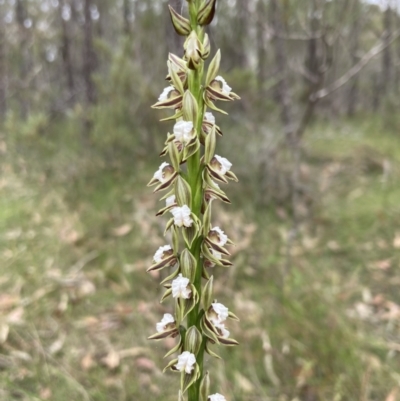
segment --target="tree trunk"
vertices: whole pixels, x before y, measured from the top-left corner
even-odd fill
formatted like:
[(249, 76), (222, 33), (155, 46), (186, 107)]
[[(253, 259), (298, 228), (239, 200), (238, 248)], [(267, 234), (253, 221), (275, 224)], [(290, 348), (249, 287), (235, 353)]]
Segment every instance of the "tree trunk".
[(387, 8), (383, 14), (384, 34), (384, 41), (385, 45), (387, 45), (382, 54), (382, 65), (381, 88), (380, 90), (382, 98), (387, 94), (392, 83), (392, 50), (389, 44), (392, 36), (392, 10), (388, 0)]
[(69, 6), (68, 0), (60, 0), (61, 27), (61, 32), (62, 46), (61, 50), (63, 63), (63, 67), (66, 79), (67, 86), (68, 92), (68, 104), (71, 105), (74, 103), (75, 89), (74, 76), (73, 65), (71, 57), (71, 50), (69, 32), (68, 27), (68, 23), (63, 17), (63, 8)]
[(292, 136), (294, 131), (292, 109), (292, 103), (289, 88), (287, 69), (288, 63), (284, 40), (282, 36), (283, 32), (282, 15), (279, 5), (279, 0), (271, 0), (270, 3), (272, 22), (274, 31), (276, 33), (273, 39), (273, 43), (277, 70), (281, 75), (279, 83), (277, 87), (277, 95), (281, 110), (281, 120), (284, 127), (284, 130), (289, 140), (293, 140)]
[[(355, 17), (353, 20), (353, 28), (352, 32), (350, 36), (350, 47), (352, 63), (352, 66), (356, 65), (359, 60), (358, 54), (359, 50), (360, 43), (361, 21), (360, 8), (357, 0), (355, 8)], [(347, 115), (350, 117), (354, 115), (356, 111), (358, 99), (358, 74), (351, 81), (349, 90), (348, 99)]]
[(257, 68), (258, 88), (259, 86), (260, 95), (263, 96), (263, 87), (266, 79), (267, 63), (267, 57), (265, 44), (264, 31), (265, 18), (266, 12), (265, 7), (264, 0), (258, 0), (257, 7), (257, 16), (256, 14), (257, 22), (257, 60), (258, 64)]
[(84, 0), (84, 34), (83, 57), (83, 79), (85, 84), (85, 88), (86, 100), (89, 105), (95, 103), (96, 99), (96, 94), (95, 87), (93, 81), (93, 73), (95, 69), (96, 61), (96, 55), (93, 46), (93, 26), (91, 16), (90, 8), (91, 4), (91, 0)]
[(17, 95), (20, 106), (20, 112), (21, 118), (25, 119), (27, 117), (29, 108), (27, 91), (28, 81), (27, 83), (29, 69), (28, 40), (28, 34), (27, 29), (24, 25), (24, 22), (27, 16), (24, 4), (24, 0), (17, 0), (15, 3), (15, 7), (16, 21), (18, 25), (18, 29), (20, 49), (19, 72), (19, 90), (17, 91)]
[(386, 9), (383, 13), (383, 41), (386, 46), (382, 53), (382, 57), (381, 61), (382, 63), (380, 76), (375, 86), (376, 86), (374, 96), (373, 107), (376, 112), (379, 109), (382, 101), (389, 91), (392, 80), (392, 50), (390, 45), (390, 41), (392, 36), (392, 10), (390, 6), (390, 0), (386, 0)]
[(126, 36), (130, 36), (131, 32), (130, 27), (130, 0), (124, 0), (123, 3), (123, 31)]
[[(0, 117), (4, 117), (6, 113), (7, 109), (6, 97), (7, 87), (7, 70), (6, 59), (7, 61), (6, 54), (6, 44), (5, 35), (4, 24), (0, 24)], [(0, 7), (0, 20), (4, 22), (4, 16)]]

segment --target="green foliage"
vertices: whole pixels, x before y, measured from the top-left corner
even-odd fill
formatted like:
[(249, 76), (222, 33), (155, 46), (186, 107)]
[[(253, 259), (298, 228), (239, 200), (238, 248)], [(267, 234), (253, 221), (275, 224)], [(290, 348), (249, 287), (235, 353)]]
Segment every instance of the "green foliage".
[[(146, 338), (153, 332), (159, 313), (153, 315), (151, 310), (164, 311), (148, 290), (157, 281), (145, 273), (147, 257), (162, 241), (162, 229), (154, 216), (155, 205), (151, 192), (142, 190), (158, 163), (147, 171), (139, 159), (132, 161), (130, 152), (122, 153), (119, 165), (103, 157), (109, 145), (98, 142), (86, 149), (76, 122), (54, 121), (32, 137), (20, 133), (35, 131), (14, 120), (1, 130), (0, 138), (7, 145), (1, 159), (0, 214), (1, 307), (10, 329), (6, 342), (1, 345), (4, 370), (0, 377), (1, 399), (41, 400), (50, 389), (53, 400), (90, 398), (95, 401), (141, 399), (150, 395), (156, 401), (176, 398), (175, 390), (168, 395), (170, 376), (157, 374), (154, 366), (161, 365), (160, 352), (152, 353)], [(235, 236), (234, 241), (238, 246), (250, 238), (252, 220), (257, 222), (257, 231), (248, 247), (233, 256), (235, 268), (220, 275), (219, 282), (234, 282), (234, 296), (224, 285), (217, 288), (219, 302), (233, 302), (241, 323), (230, 328), (245, 352), (223, 351), (227, 373), (219, 363), (212, 373), (226, 389), (230, 400), (262, 399), (268, 397), (274, 400), (301, 398), (308, 394), (325, 401), (358, 399), (367, 392), (367, 399), (385, 399), (395, 386), (399, 364), (390, 348), (398, 337), (397, 320), (392, 324), (380, 319), (381, 304), (376, 304), (370, 318), (361, 319), (355, 312), (359, 303), (369, 308), (368, 293), (373, 298), (379, 294), (396, 305), (400, 304), (396, 267), (400, 261), (399, 244), (393, 246), (400, 220), (398, 179), (400, 156), (395, 131), (388, 131), (381, 120), (371, 118), (339, 123), (335, 127), (319, 121), (310, 128), (305, 145), (305, 159), (313, 182), (326, 182), (319, 193), (319, 204), (308, 226), (303, 227), (295, 249), (293, 270), (283, 283), (282, 275), (285, 267), (285, 233), (291, 222), (274, 208), (255, 208), (248, 198), (255, 198), (257, 189), (242, 179), (232, 201), (245, 207), (245, 216), (236, 208), (221, 217)], [(392, 168), (387, 180), (382, 182), (383, 170), (372, 166), (381, 165), (387, 159)], [(279, 381), (277, 386), (264, 362), (267, 356)], [(244, 150), (240, 154), (246, 166), (251, 166), (252, 154)], [(265, 348), (263, 331), (269, 336), (271, 353)], [(235, 156), (235, 144), (230, 143), (224, 152)], [(113, 351), (126, 355), (119, 362)], [(160, 342), (163, 351), (169, 348)]]

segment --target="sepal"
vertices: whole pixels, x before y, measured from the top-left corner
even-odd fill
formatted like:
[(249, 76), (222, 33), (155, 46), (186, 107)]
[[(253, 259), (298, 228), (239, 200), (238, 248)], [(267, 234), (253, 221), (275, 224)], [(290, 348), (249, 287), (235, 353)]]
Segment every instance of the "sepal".
[(214, 343), (215, 343), (219, 344), (218, 333), (216, 332), (214, 327), (211, 322), (209, 322), (205, 315), (204, 315), (200, 322), (200, 326), (203, 334), (207, 337)]
[(233, 320), (239, 322), (240, 322), (240, 320), (233, 312), (229, 311), (228, 313), (228, 317)]
[(160, 285), (163, 285), (168, 281), (175, 279), (178, 275), (180, 271), (180, 270), (179, 266), (172, 274), (168, 276), (160, 282)]
[(183, 83), (181, 79), (178, 74), (172, 66), (171, 63), (172, 65), (171, 61), (168, 61), (168, 66), (170, 73), (169, 75), (171, 79), (173, 85), (183, 96), (184, 92), (184, 88)]
[(236, 346), (240, 344), (235, 340), (231, 338), (225, 338), (221, 336), (222, 337), (218, 337), (220, 344), (227, 346)]
[[(168, 152), (171, 160), (172, 165), (174, 166), (175, 170), (179, 170), (179, 167), (182, 161), (182, 156), (183, 156), (182, 152), (179, 152), (178, 148), (174, 142), (173, 141), (169, 141), (167, 145)], [(173, 135), (170, 137), (174, 137)]]
[(178, 331), (176, 327), (175, 328), (169, 329), (159, 333), (153, 334), (152, 336), (148, 337), (148, 340), (158, 340), (163, 339), (169, 337), (173, 337), (177, 335), (178, 333)]
[(205, 83), (207, 88), (210, 85), (213, 80), (217, 77), (220, 66), (221, 58), (221, 53), (219, 49), (210, 63), (210, 64), (207, 71), (206, 79)]
[(207, 1), (203, 1), (203, 2), (199, 9), (197, 19), (199, 25), (209, 25), (212, 21), (214, 17), (215, 13), (216, 4), (216, 0), (209, 0)]
[(184, 148), (183, 155), (183, 162), (187, 161), (188, 159), (198, 151), (200, 147), (200, 143), (197, 137), (198, 136), (196, 136), (191, 144), (190, 144)]
[(181, 389), (182, 393), (185, 393), (190, 386), (196, 381), (197, 381), (200, 375), (200, 369), (197, 363), (196, 363), (193, 371), (191, 374), (187, 374), (184, 372), (181, 373)]
[[(151, 106), (152, 108), (157, 109), (164, 109), (166, 108), (179, 109), (182, 107), (182, 103), (183, 97), (177, 90), (173, 90), (169, 95), (168, 99), (156, 102), (155, 104)], [(165, 119), (161, 121), (165, 121), (167, 119)]]
[(182, 36), (186, 36), (189, 35), (191, 30), (190, 21), (178, 13), (170, 6), (168, 6), (169, 8), (172, 23), (177, 34)]
[(180, 298), (178, 299), (177, 300), (176, 310), (178, 311), (179, 309), (179, 319), (177, 319), (177, 321), (182, 322), (185, 318), (193, 309), (198, 302), (199, 300), (199, 296), (197, 291), (193, 284), (190, 284), (190, 289), (191, 287), (192, 294), (191, 298), (187, 299)]
[(203, 289), (202, 296), (202, 303), (204, 310), (208, 310), (211, 306), (213, 299), (213, 277), (212, 275), (205, 285)]
[(208, 396), (210, 393), (210, 381), (209, 372), (207, 371), (204, 375), (200, 383), (199, 391), (200, 401), (208, 401)]
[(216, 144), (216, 129), (214, 124), (212, 128), (206, 137), (205, 142), (205, 144), (204, 163), (208, 165), (211, 161), (214, 156), (215, 152)]
[(180, 337), (178, 344), (174, 346), (171, 350), (166, 353), (163, 358), (167, 358), (168, 357), (174, 353), (179, 351), (183, 346), (183, 344), (182, 337)]
[(166, 290), (160, 301), (161, 304), (167, 297), (169, 297), (172, 293), (172, 288), (170, 288)]
[(202, 229), (203, 233), (203, 236), (206, 237), (209, 232), (211, 225), (211, 216), (212, 202), (210, 201), (204, 213), (203, 221), (203, 225)]
[(193, 223), (191, 227), (183, 227), (182, 231), (182, 235), (185, 242), (188, 247), (191, 248), (193, 244), (193, 243), (199, 235), (201, 228), (201, 223), (198, 217), (196, 216), (195, 216), (192, 212), (191, 217), (193, 219)]
[(208, 34), (206, 34), (204, 35), (203, 46), (203, 52), (202, 57), (204, 60), (208, 58), (210, 54), (211, 50), (211, 46), (210, 41)]
[(174, 365), (176, 365), (178, 363), (178, 359), (176, 358), (172, 360), (171, 360), (163, 370), (163, 373), (165, 373), (165, 371), (169, 368), (171, 368), (171, 370), (176, 371), (176, 369), (173, 369)]
[(175, 255), (173, 254), (171, 254), (164, 259), (159, 262), (152, 265), (146, 270), (148, 272), (160, 270), (168, 266), (173, 266), (175, 265), (177, 260)]
[(211, 350), (210, 346), (210, 342), (207, 342), (206, 345), (205, 350), (209, 355), (218, 359), (221, 359), (221, 357), (217, 354)]
[(209, 98), (207, 94), (207, 90), (206, 90), (203, 95), (204, 102), (207, 107), (222, 114), (227, 115), (229, 114), (227, 112), (223, 110), (218, 108)]

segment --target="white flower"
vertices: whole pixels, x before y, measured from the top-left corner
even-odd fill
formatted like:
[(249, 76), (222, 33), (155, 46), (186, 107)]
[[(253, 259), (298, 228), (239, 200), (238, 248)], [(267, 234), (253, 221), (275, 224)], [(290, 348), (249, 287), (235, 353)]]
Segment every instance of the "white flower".
[(167, 251), (173, 250), (172, 249), (170, 245), (160, 246), (159, 248), (156, 252), (153, 258), (156, 263), (160, 263), (163, 259), (164, 253)]
[(226, 234), (218, 227), (215, 227), (210, 230), (213, 231), (217, 233), (218, 237), (219, 240), (218, 245), (223, 246), (227, 243), (228, 238)]
[(193, 122), (189, 121), (178, 121), (174, 126), (173, 131), (175, 135), (175, 139), (180, 142), (185, 144), (191, 140), (191, 135), (193, 128)]
[(220, 76), (218, 76), (214, 79), (222, 84), (222, 92), (227, 95), (231, 92), (232, 88), (228, 85), (224, 78)]
[(164, 314), (163, 318), (162, 318), (161, 322), (157, 323), (156, 325), (156, 329), (158, 333), (165, 331), (167, 327), (166, 326), (171, 323), (174, 323), (175, 321), (174, 317), (170, 314)]
[(210, 401), (226, 401), (226, 398), (222, 395), (218, 393), (217, 393), (213, 395), (210, 395), (208, 399)]
[(229, 315), (228, 310), (229, 309), (222, 304), (220, 303), (212, 303), (212, 308), (216, 315), (217, 315), (216, 319), (215, 317), (211, 317), (210, 320), (216, 325), (218, 325), (225, 321)]
[(168, 86), (170, 87), (166, 87), (161, 94), (158, 99), (159, 102), (166, 101), (168, 98), (171, 91), (175, 90), (176, 89), (172, 86)]
[(220, 165), (220, 173), (223, 175), (225, 175), (227, 171), (229, 171), (232, 166), (232, 163), (229, 162), (229, 160), (223, 157), (216, 155), (215, 154), (215, 159), (217, 160)]
[[(178, 362), (175, 366), (180, 372), (184, 371), (188, 374), (190, 374), (194, 368), (194, 367), (196, 363), (196, 358), (194, 354), (189, 352), (190, 351), (184, 351), (183, 353), (178, 356)], [(218, 399), (215, 400), (218, 401)]]
[(186, 205), (181, 206), (183, 207), (176, 207), (171, 210), (174, 219), (174, 223), (177, 227), (181, 227), (183, 226), (187, 227), (191, 227), (193, 223), (193, 221), (190, 216), (191, 216), (191, 212), (190, 208)]
[(189, 279), (182, 276), (180, 273), (176, 279), (172, 281), (172, 295), (175, 299), (176, 298), (180, 297), (184, 299), (189, 299), (191, 294), (191, 290), (188, 286), (190, 281)]
[(165, 162), (164, 162), (160, 165), (159, 169), (155, 172), (153, 177), (162, 183), (164, 183), (166, 180), (164, 175), (163, 170), (165, 167), (169, 166), (169, 164)]
[(176, 199), (175, 195), (173, 195), (167, 198), (166, 199), (166, 204), (167, 208), (169, 206), (171, 206), (176, 203)]
[(205, 120), (213, 124), (215, 124), (216, 121), (214, 115), (210, 112), (206, 112), (205, 115)]
[(230, 332), (226, 329), (224, 324), (215, 324), (215, 327), (220, 331), (222, 338), (228, 338), (230, 334)]

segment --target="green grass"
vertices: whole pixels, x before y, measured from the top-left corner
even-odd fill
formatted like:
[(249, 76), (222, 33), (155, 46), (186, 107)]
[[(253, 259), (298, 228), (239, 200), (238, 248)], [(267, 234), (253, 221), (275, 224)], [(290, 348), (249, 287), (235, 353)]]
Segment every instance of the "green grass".
[[(2, 175), (0, 189), (0, 323), (9, 328), (8, 338), (0, 346), (0, 400), (149, 400), (158, 401), (175, 400), (179, 381), (177, 375), (160, 373), (165, 363), (162, 358), (169, 344), (147, 342), (161, 313), (171, 310), (169, 304), (159, 305), (161, 293), (155, 278), (145, 273), (155, 249), (164, 242), (162, 219), (155, 218), (157, 200), (144, 185), (159, 163), (156, 159), (143, 160), (144, 149), (130, 152), (83, 140), (73, 123), (56, 123), (46, 128), (45, 133), (26, 130), (1, 137), (8, 145), (0, 163)], [(366, 118), (332, 124), (316, 122), (306, 134), (304, 161), (309, 171), (305, 184), (315, 189), (313, 213), (302, 222), (298, 239), (294, 245), (290, 274), (283, 280), (286, 257), (285, 234), (290, 227), (290, 219), (279, 214), (280, 205), (258, 208), (248, 199), (256, 199), (255, 187), (246, 180), (226, 191), (232, 195), (233, 206), (217, 208), (216, 220), (231, 236), (241, 250), (233, 255), (235, 267), (229, 270), (215, 270), (217, 299), (227, 304), (241, 317), (241, 324), (231, 324), (231, 333), (241, 344), (239, 348), (219, 350), (225, 362), (207, 359), (212, 373), (212, 388), (234, 401), (313, 399), (320, 400), (383, 400), (399, 383), (400, 362), (392, 344), (400, 344), (400, 317), (385, 318), (384, 313), (400, 304), (398, 272), (400, 249), (392, 244), (399, 233), (400, 213), (399, 165), (400, 151), (395, 130), (386, 128), (378, 119)], [(272, 350), (268, 353), (262, 343), (268, 337)], [(235, 142), (231, 141), (227, 149), (235, 157)], [(367, 310), (367, 317), (361, 318), (354, 310)], [(241, 151), (239, 158), (250, 161), (250, 156)], [(246, 205), (243, 213), (236, 205)], [(383, 174), (385, 163), (389, 170)]]

